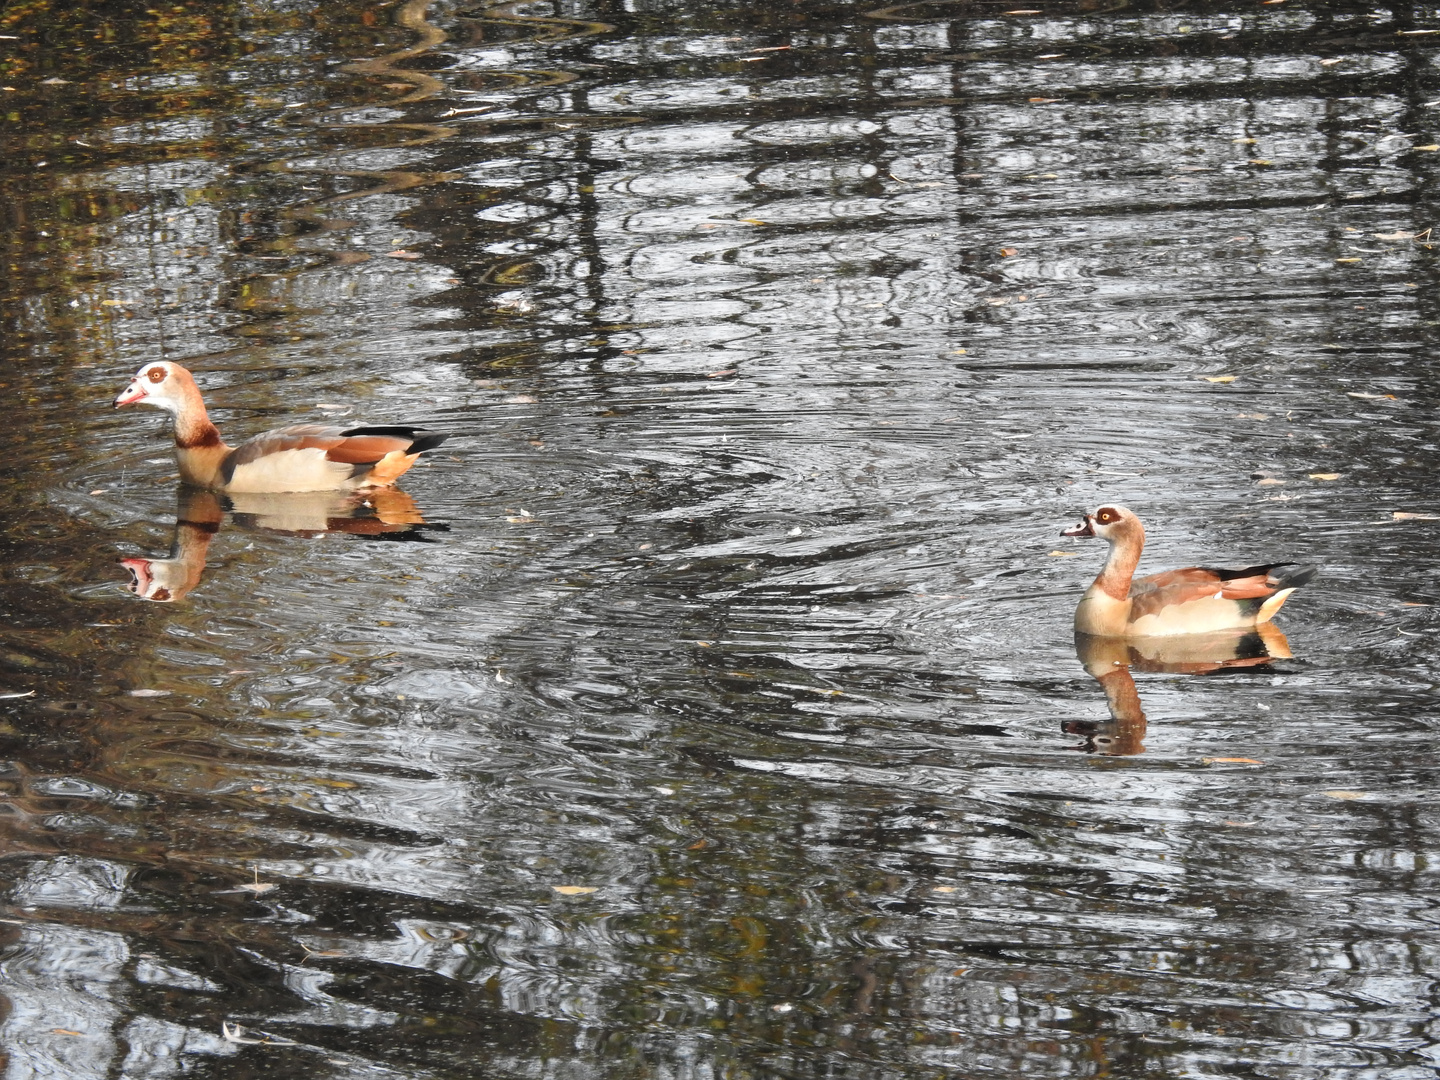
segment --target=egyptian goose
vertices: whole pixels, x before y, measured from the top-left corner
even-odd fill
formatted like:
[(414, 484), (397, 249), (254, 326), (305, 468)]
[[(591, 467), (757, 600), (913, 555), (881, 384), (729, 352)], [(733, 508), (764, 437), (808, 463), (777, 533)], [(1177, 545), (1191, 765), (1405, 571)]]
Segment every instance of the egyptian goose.
[(306, 424), (277, 429), (259, 435), (233, 448), (226, 445), (209, 417), (191, 372), (176, 363), (162, 361), (144, 365), (114, 401), (116, 408), (138, 402), (162, 408), (174, 416), (176, 456), (183, 482), (198, 487), (229, 492), (269, 493), (348, 490), (389, 486), (412, 466), (419, 455), (442, 444), (449, 435), (402, 427), (359, 427), (342, 430), (339, 426)]
[(1236, 570), (1195, 567), (1170, 571), (1138, 579), (1132, 578), (1144, 545), (1145, 531), (1139, 519), (1123, 506), (1107, 505), (1086, 516), (1082, 524), (1061, 533), (1068, 537), (1100, 537), (1111, 544), (1107, 561), (1075, 610), (1076, 633), (1107, 637), (1137, 637), (1200, 633), (1267, 623), (1280, 609), (1290, 594), (1315, 576), (1317, 568), (1290, 563), (1267, 564)]

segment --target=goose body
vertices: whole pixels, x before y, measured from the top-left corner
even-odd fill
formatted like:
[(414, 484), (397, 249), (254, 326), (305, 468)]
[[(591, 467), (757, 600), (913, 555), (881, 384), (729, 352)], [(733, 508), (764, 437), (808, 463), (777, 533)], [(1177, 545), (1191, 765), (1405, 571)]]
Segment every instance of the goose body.
[(225, 444), (208, 414), (192, 374), (173, 362), (155, 362), (142, 367), (114, 402), (116, 408), (131, 404), (146, 404), (164, 409), (173, 416), (176, 456), (183, 482), (196, 487), (235, 493), (268, 493), (358, 490), (391, 485), (426, 451), (441, 445), (449, 435), (402, 427), (342, 427), (318, 424), (297, 425), (268, 431), (234, 447)]
[(1080, 525), (1062, 532), (1063, 537), (1101, 537), (1111, 545), (1106, 563), (1080, 601), (1075, 614), (1076, 632), (1099, 637), (1141, 637), (1204, 633), (1264, 624), (1274, 617), (1294, 590), (1314, 578), (1317, 568), (1288, 563), (1258, 565), (1236, 570), (1198, 567), (1174, 570), (1139, 578), (1133, 576), (1144, 546), (1145, 530), (1137, 517), (1125, 507), (1110, 505), (1088, 514)]

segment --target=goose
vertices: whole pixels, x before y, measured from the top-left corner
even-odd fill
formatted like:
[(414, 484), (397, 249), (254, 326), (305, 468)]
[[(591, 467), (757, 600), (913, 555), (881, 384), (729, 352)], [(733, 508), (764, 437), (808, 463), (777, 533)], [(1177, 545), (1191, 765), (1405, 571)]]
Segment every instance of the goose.
[(1296, 589), (1313, 579), (1318, 568), (1290, 563), (1259, 565), (1237, 570), (1195, 567), (1169, 571), (1137, 579), (1132, 578), (1144, 545), (1146, 531), (1137, 516), (1122, 505), (1106, 505), (1085, 516), (1079, 525), (1061, 532), (1062, 537), (1099, 537), (1111, 544), (1107, 561), (1077, 606), (1074, 623), (1076, 632), (1101, 637), (1139, 637), (1202, 633), (1238, 627), (1252, 627), (1269, 622)]
[(114, 401), (115, 408), (140, 403), (163, 409), (173, 415), (176, 456), (183, 482), (191, 486), (224, 492), (271, 493), (319, 491), (349, 491), (390, 486), (415, 463), (419, 455), (442, 444), (449, 435), (397, 426), (341, 428), (333, 425), (305, 424), (271, 430), (233, 447), (226, 445), (210, 419), (192, 373), (179, 364), (162, 360), (144, 365)]

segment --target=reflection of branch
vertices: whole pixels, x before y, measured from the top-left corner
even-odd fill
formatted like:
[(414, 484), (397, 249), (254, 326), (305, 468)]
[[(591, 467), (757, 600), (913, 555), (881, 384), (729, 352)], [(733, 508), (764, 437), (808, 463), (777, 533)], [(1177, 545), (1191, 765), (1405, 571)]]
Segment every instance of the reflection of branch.
[(483, 20), (502, 24), (537, 28), (543, 31), (531, 41), (553, 41), (611, 32), (616, 28), (612, 25), (604, 22), (574, 19), (532, 16), (518, 13), (514, 10), (522, 0), (512, 0), (484, 10)]
[(444, 31), (426, 20), (425, 15), (430, 0), (408, 0), (396, 15), (398, 24), (417, 33), (418, 41), (410, 47), (372, 59), (352, 62), (343, 69), (353, 73), (390, 77), (413, 84), (417, 88), (394, 102), (407, 103), (434, 97), (443, 87), (442, 82), (429, 74), (393, 66), (398, 62), (424, 53), (447, 39)]

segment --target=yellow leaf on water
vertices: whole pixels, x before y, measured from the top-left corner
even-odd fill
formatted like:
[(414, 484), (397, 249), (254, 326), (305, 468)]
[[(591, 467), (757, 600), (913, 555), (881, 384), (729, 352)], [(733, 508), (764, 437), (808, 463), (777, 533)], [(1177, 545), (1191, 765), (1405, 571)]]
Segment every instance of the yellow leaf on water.
[(1242, 757), (1208, 757), (1202, 759), (1202, 764), (1208, 765), (1215, 764), (1224, 764), (1228, 763), (1243, 764), (1262, 765), (1263, 761)]
[(1274, 163), (1268, 159), (1250, 159), (1247, 163), (1257, 166), (1268, 166)]
[(1358, 257), (1345, 257), (1341, 258), (1336, 258), (1334, 262), (1341, 263), (1358, 263), (1362, 261), (1362, 259)]
[(1357, 791), (1337, 790), (1331, 790), (1322, 792), (1325, 796), (1335, 799), (1344, 800), (1358, 800), (1366, 798), (1366, 793)]
[(51, 1032), (58, 1035), (82, 1037), (83, 1033), (79, 1031), (61, 1028), (53, 1028)]
[(1257, 481), (1257, 486), (1274, 486), (1286, 484), (1286, 480), (1270, 477), (1266, 477)]
[(1425, 514), (1421, 513), (1401, 512), (1397, 511), (1392, 513), (1392, 520), (1440, 520), (1440, 515)]
[(769, 224), (762, 220), (750, 218), (743, 218), (741, 219), (736, 219), (742, 222), (757, 226), (763, 226)]
[(124, 306), (124, 301), (112, 299), (101, 300), (101, 306), (113, 307)]
[(1259, 140), (1254, 138), (1239, 138), (1232, 140), (1233, 143), (1240, 144), (1256, 144)]
[(1070, 557), (1080, 554), (1077, 552), (1070, 552), (1058, 550), (1051, 550), (1048, 554), (1053, 557)]
[(1236, 375), (1221, 375), (1219, 376), (1213, 376), (1203, 377), (1205, 382), (1227, 384), (1234, 381), (1239, 377)]
[(598, 887), (568, 886), (551, 886), (555, 892), (565, 896), (584, 895), (594, 893), (598, 891)]
[(1365, 400), (1398, 400), (1394, 394), (1373, 394), (1361, 392), (1347, 392), (1347, 396), (1358, 399)]
[(932, 889), (933, 892), (938, 893), (952, 893), (957, 891), (957, 887), (949, 886), (937, 886)]
[(1324, 481), (1331, 481), (1339, 479), (1342, 474), (1334, 473), (1312, 473), (1308, 474), (1309, 478)]
[(1433, 152), (1434, 151), (1440, 151), (1440, 144), (1430, 144), (1426, 145), (1412, 147), (1412, 149), (1419, 151)]
[(419, 253), (403, 250), (394, 250), (386, 253), (387, 257), (403, 260), (417, 260), (423, 257)]

